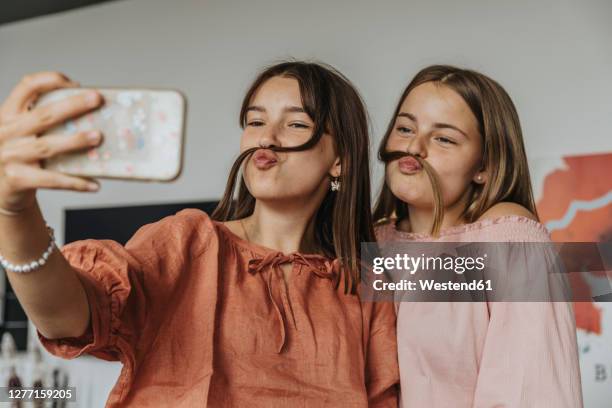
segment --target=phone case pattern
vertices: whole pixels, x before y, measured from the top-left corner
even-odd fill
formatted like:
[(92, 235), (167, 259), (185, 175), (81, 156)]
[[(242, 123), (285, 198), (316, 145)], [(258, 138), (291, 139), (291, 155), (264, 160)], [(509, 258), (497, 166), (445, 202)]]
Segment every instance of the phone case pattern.
[[(73, 120), (68, 121), (46, 133), (72, 134), (81, 131), (100, 130), (105, 138), (100, 146), (88, 150), (86, 155), (75, 153), (71, 153), (45, 160), (45, 167), (70, 174), (76, 174), (94, 177), (112, 177), (151, 180), (171, 180), (177, 176), (181, 168), (184, 99), (177, 91), (120, 90), (100, 89), (106, 104), (98, 110)], [(80, 88), (67, 90), (60, 94), (50, 94), (40, 104), (45, 104), (84, 91)]]

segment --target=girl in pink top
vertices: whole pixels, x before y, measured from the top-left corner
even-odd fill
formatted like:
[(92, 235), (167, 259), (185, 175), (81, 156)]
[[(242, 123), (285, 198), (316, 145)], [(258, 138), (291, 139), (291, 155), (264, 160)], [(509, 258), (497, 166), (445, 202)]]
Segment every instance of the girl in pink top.
[[(477, 72), (446, 66), (431, 66), (420, 71), (404, 91), (379, 149), (379, 157), (386, 162), (386, 178), (375, 208), (374, 218), (378, 223), (376, 234), (380, 241), (517, 242), (549, 242), (548, 231), (538, 222), (518, 116), (511, 99), (498, 83)], [(440, 407), (505, 407), (582, 407), (582, 399), (573, 311), (569, 302), (399, 302), (398, 307), (398, 346), (401, 382), (401, 400), (403, 408)]]

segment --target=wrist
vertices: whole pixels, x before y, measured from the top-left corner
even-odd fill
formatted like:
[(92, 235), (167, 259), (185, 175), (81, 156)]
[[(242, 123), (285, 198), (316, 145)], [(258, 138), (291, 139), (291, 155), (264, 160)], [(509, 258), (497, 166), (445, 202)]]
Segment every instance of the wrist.
[(45, 265), (55, 248), (57, 248), (53, 228), (46, 225), (49, 241), (47, 248), (39, 257), (31, 261), (20, 264), (10, 262), (10, 261), (0, 254), (0, 266), (4, 269), (16, 273), (28, 273), (38, 269)]
[(25, 209), (15, 210), (9, 210), (2, 207), (0, 207), (0, 215), (9, 216), (17, 216), (25, 212)]
[(35, 207), (36, 201), (35, 196), (33, 201), (29, 204), (23, 204), (19, 206), (12, 206), (5, 203), (0, 203), (0, 216), (13, 217), (21, 216), (26, 213), (31, 209)]

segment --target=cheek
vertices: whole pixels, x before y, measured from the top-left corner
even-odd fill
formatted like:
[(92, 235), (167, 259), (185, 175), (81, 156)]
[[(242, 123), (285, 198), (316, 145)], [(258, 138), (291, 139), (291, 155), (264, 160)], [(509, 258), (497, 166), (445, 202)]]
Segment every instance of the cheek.
[(426, 174), (422, 172), (414, 175), (405, 175), (401, 173), (398, 167), (397, 161), (393, 161), (387, 166), (385, 172), (386, 182), (393, 195), (405, 202), (410, 204), (423, 203), (427, 203), (432, 201), (431, 191), (428, 179)]
[[(428, 155), (427, 161), (436, 171), (440, 182), (445, 205), (449, 205), (457, 201), (465, 192), (471, 182), (473, 172), (471, 163), (467, 163), (451, 159), (442, 155), (434, 155)], [(433, 195), (430, 181), (428, 175), (423, 171), (413, 175), (405, 175), (400, 172), (396, 160), (387, 166), (386, 171), (386, 181), (392, 193), (401, 200), (415, 206), (422, 206), (427, 207), (433, 203)]]
[(296, 162), (299, 161), (300, 172), (312, 172), (314, 177), (320, 180), (326, 177), (334, 163), (336, 156), (333, 139), (329, 134), (324, 134), (319, 142), (311, 149), (300, 152), (296, 155)]
[[(333, 141), (327, 133), (313, 148), (303, 151), (279, 153), (280, 163), (276, 166), (266, 171), (258, 171), (250, 162), (245, 173), (245, 181), (250, 192), (258, 199), (273, 199), (293, 197), (305, 197), (326, 188), (328, 184), (328, 174), (335, 160), (335, 151), (333, 147)], [(241, 144), (246, 148), (251, 148), (248, 135), (244, 135)]]
[(392, 134), (391, 134), (388, 139), (385, 148), (388, 151), (405, 151), (407, 147), (408, 142), (406, 138), (399, 137)]
[(430, 155), (427, 160), (437, 172), (439, 177), (443, 192), (445, 202), (453, 202), (465, 193), (472, 181), (473, 176), (479, 164), (479, 160), (470, 152), (460, 151), (454, 152), (444, 152), (451, 154)]
[(440, 175), (448, 179), (462, 180), (471, 178), (478, 168), (481, 160), (479, 153), (473, 148), (469, 146), (459, 146), (451, 149), (430, 149), (428, 156), (428, 161)]
[(281, 153), (281, 163), (276, 167), (263, 172), (256, 169), (250, 163), (245, 174), (245, 181), (250, 192), (256, 199), (270, 200), (294, 197), (307, 197), (325, 187), (328, 183), (327, 178), (329, 167), (323, 161), (317, 147), (311, 150), (300, 152)]
[(256, 131), (250, 128), (245, 128), (242, 133), (240, 140), (240, 152), (242, 152), (250, 148), (257, 146), (256, 139)]
[(296, 152), (287, 154), (287, 158), (283, 170), (286, 174), (291, 176), (297, 182), (301, 182), (309, 186), (320, 183), (322, 179), (326, 176), (331, 166), (332, 161), (327, 159), (324, 151), (316, 147), (313, 149), (301, 152)]

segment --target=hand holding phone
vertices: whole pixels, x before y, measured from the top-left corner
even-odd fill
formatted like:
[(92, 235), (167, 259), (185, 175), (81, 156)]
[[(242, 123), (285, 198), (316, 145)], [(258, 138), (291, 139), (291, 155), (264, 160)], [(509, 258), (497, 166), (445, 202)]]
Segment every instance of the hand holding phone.
[[(185, 113), (185, 98), (174, 90), (128, 89), (99, 88), (95, 90), (104, 97), (104, 106), (83, 116), (69, 120), (44, 132), (43, 137), (48, 134), (63, 134), (67, 135), (95, 130), (101, 131), (105, 140), (98, 146), (86, 151), (70, 152), (49, 158), (44, 161), (44, 168), (76, 176), (157, 181), (172, 181), (180, 175), (182, 165)], [(93, 88), (65, 88), (48, 93), (39, 99), (37, 106), (41, 107), (66, 98), (93, 90)]]
[(3, 214), (16, 213), (35, 206), (36, 200), (36, 190), (40, 188), (82, 191), (97, 191), (98, 185), (92, 178), (73, 176), (41, 168), (41, 162), (45, 159), (68, 152), (79, 151), (96, 146), (100, 143), (100, 138), (92, 141), (85, 132), (68, 135), (54, 135), (43, 138), (35, 136), (52, 127), (96, 109), (103, 104), (103, 98), (96, 92), (89, 92), (77, 95), (40, 107), (32, 107), (41, 95), (56, 89), (75, 88), (79, 85), (59, 72), (40, 72), (24, 76), (0, 105), (0, 209)]

